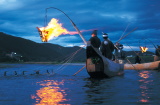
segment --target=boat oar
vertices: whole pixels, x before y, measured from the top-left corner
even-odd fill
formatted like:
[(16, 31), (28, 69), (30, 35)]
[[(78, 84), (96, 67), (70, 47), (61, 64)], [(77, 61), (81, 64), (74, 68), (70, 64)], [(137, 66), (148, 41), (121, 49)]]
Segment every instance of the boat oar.
[(86, 65), (84, 66), (74, 74), (72, 75), (75, 76), (76, 75), (86, 67)]

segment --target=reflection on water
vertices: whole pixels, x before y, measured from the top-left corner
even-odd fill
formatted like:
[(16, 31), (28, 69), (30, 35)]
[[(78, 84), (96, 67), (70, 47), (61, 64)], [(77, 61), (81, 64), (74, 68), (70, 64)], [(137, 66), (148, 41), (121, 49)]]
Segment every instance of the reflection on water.
[[(98, 79), (88, 78), (89, 76), (85, 70), (81, 71), (80, 73), (75, 76), (71, 76), (81, 67), (79, 66), (71, 66), (67, 68), (62, 72), (55, 75), (51, 75), (45, 74), (47, 69), (48, 70), (58, 67), (53, 65), (51, 66), (46, 66), (42, 68), (40, 74), (34, 75), (29, 74), (34, 74), (34, 70), (36, 70), (41, 65), (26, 65), (22, 64), (17, 66), (13, 68), (8, 68), (2, 69), (1, 67), (0, 74), (0, 105), (70, 105), (120, 105), (160, 105), (160, 90), (159, 92), (160, 86), (160, 72), (153, 70), (143, 70), (139, 71), (131, 70), (126, 70), (124, 76), (118, 76), (110, 78)], [(17, 71), (18, 75), (16, 76), (14, 75), (14, 71)], [(3, 76), (5, 71), (7, 71), (7, 76)], [(28, 71), (23, 76), (22, 71)]]
[(148, 85), (152, 83), (150, 82), (153, 82), (153, 80), (149, 80), (150, 76), (149, 72), (150, 73), (149, 71), (142, 71), (138, 73), (140, 74), (138, 75), (142, 78), (139, 80), (140, 84), (141, 94), (141, 99), (139, 101), (143, 103), (148, 103), (150, 98), (149, 95), (149, 89)]
[(63, 85), (64, 81), (58, 82), (59, 81), (49, 80), (43, 80), (45, 81), (37, 82), (37, 84), (38, 84), (43, 87), (41, 88), (40, 89), (36, 91), (36, 95), (31, 95), (31, 98), (36, 100), (36, 104), (34, 105), (56, 105), (60, 103), (61, 102), (63, 102), (67, 100), (66, 98), (65, 100), (65, 95), (66, 95), (65, 91), (58, 86)]
[(114, 92), (112, 90), (112, 86), (115, 87), (113, 81), (109, 79), (95, 79), (89, 78), (91, 79), (88, 79), (86, 84), (83, 86), (87, 89), (85, 91), (86, 95), (85, 100), (87, 101), (83, 102), (87, 105), (112, 105), (111, 98), (112, 97), (114, 97)]

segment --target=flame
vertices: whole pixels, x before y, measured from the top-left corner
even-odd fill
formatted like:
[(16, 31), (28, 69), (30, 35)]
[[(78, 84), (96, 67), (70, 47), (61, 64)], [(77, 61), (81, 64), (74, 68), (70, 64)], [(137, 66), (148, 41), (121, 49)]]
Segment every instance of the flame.
[(149, 49), (146, 47), (140, 47), (141, 52), (143, 53), (147, 51)]
[(62, 34), (69, 34), (69, 31), (67, 29), (63, 28), (61, 23), (58, 23), (58, 20), (54, 18), (53, 17), (46, 27), (44, 27), (38, 28), (37, 26), (37, 28), (40, 34), (41, 38), (41, 40), (44, 42), (46, 42), (50, 40), (55, 37), (57, 37)]
[[(54, 18), (53, 17), (46, 27), (40, 27), (42, 28), (36, 27), (37, 28), (41, 38), (42, 42), (47, 42), (55, 37), (59, 37), (58, 36), (67, 34), (74, 35), (79, 33), (76, 31), (69, 31), (63, 27), (62, 28), (62, 23), (58, 23), (59, 20)], [(88, 30), (84, 30), (79, 32), (93, 31), (92, 30), (94, 29), (90, 29)]]

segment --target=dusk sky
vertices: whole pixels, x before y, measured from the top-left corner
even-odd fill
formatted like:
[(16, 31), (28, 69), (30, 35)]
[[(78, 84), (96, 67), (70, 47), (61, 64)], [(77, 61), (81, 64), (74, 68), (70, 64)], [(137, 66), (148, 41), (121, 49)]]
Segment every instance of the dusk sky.
[[(108, 33), (110, 40), (114, 43), (119, 40), (122, 35), (125, 35), (130, 32), (136, 27), (138, 28), (123, 39), (119, 42), (124, 45), (124, 51), (132, 50), (139, 51), (139, 46), (145, 46), (149, 48), (148, 52), (149, 51), (154, 51), (155, 49), (153, 45), (160, 45), (160, 0), (0, 0), (0, 31), (10, 35), (20, 37), (31, 40), (38, 43), (42, 43), (37, 30), (36, 27), (44, 27), (44, 19), (46, 14), (45, 12), (46, 8), (53, 7), (57, 8), (65, 12), (73, 21), (80, 30), (89, 30), (98, 29), (98, 36), (102, 41), (102, 32)], [(49, 43), (57, 44), (63, 46), (79, 46), (84, 45), (83, 41), (78, 34), (74, 35), (62, 35), (53, 39), (48, 42)], [(67, 17), (61, 12), (55, 9), (49, 9), (47, 12), (47, 18), (48, 22), (53, 18), (59, 19), (59, 23), (62, 23), (64, 28), (65, 28), (69, 31), (76, 31), (72, 25)], [(91, 36), (92, 31), (87, 31), (82, 33), (85, 39), (88, 40)]]

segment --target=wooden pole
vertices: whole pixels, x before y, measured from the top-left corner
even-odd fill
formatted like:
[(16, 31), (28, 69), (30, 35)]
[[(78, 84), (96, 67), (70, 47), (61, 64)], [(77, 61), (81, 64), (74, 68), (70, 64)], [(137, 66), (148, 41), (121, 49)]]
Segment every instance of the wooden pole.
[(50, 8), (46, 8), (46, 12), (47, 14), (47, 9), (48, 9), (52, 8), (60, 11), (69, 19), (73, 26), (79, 34), (86, 46), (87, 44), (87, 42), (83, 36), (80, 31), (77, 27), (76, 25), (66, 13), (59, 9), (54, 7), (48, 7)]
[(86, 67), (86, 65), (84, 66), (74, 74), (72, 75), (75, 76), (76, 75)]

